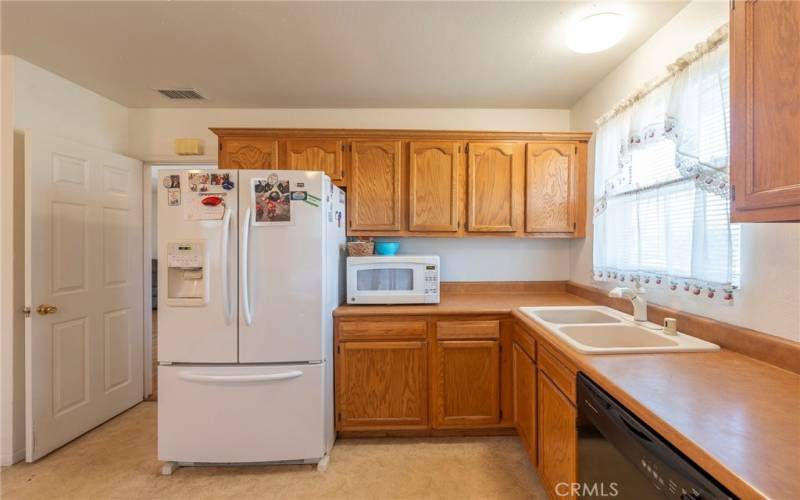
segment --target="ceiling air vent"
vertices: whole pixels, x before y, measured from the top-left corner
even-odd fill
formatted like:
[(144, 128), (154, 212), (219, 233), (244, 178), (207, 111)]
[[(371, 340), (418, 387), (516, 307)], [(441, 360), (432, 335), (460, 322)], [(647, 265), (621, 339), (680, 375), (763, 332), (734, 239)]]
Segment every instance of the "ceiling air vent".
[(170, 99), (176, 99), (180, 100), (189, 99), (199, 99), (201, 100), (206, 98), (193, 89), (156, 89), (156, 91)]

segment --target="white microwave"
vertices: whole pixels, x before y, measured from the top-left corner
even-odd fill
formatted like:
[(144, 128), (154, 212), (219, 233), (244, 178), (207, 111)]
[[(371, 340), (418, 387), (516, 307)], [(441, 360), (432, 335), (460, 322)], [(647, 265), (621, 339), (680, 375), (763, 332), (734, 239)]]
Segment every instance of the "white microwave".
[(347, 304), (437, 304), (440, 300), (440, 261), (438, 256), (423, 256), (396, 255), (386, 256), (347, 257)]

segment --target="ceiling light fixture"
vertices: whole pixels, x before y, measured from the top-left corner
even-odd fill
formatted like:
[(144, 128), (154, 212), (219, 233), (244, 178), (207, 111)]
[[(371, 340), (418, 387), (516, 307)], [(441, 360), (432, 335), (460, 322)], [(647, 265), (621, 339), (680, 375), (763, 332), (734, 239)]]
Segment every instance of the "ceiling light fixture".
[(611, 12), (603, 12), (586, 16), (571, 24), (567, 30), (567, 44), (570, 49), (578, 53), (595, 53), (608, 49), (620, 41), (627, 31), (627, 23), (625, 18), (622, 14)]

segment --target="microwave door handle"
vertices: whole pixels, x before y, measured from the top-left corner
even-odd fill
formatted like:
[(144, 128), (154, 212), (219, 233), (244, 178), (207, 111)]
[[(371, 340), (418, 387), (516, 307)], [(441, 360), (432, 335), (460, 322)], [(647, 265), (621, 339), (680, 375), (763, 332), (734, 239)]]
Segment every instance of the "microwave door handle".
[(221, 244), (221, 263), (220, 261), (223, 304), (225, 323), (226, 326), (231, 324), (232, 318), (232, 311), (231, 296), (229, 286), (229, 275), (230, 271), (229, 258), (230, 232), (230, 226), (232, 214), (232, 209), (227, 207), (223, 218)]
[(242, 291), (243, 313), (246, 325), (252, 325), (252, 311), (250, 307), (249, 280), (249, 236), (251, 212), (250, 206), (245, 210), (244, 220), (242, 226), (242, 254), (241, 273)]

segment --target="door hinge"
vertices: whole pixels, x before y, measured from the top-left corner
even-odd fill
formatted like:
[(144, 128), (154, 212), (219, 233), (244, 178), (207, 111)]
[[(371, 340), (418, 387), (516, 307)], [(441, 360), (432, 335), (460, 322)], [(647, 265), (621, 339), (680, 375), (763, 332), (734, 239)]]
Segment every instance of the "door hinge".
[(573, 222), (573, 230), (574, 232), (577, 228), (577, 223), (575, 222)]
[(339, 345), (337, 345), (337, 354), (341, 354), (341, 346)]
[(736, 186), (732, 185), (730, 187), (730, 193), (731, 201), (735, 201), (736, 193), (735, 187)]
[(341, 421), (341, 415), (340, 411), (337, 415), (338, 422), (339, 421)]
[(735, 10), (735, 0), (730, 0), (730, 9), (731, 11)]
[(23, 313), (25, 318), (29, 318), (31, 315), (31, 307), (29, 306), (25, 306), (22, 310)]
[(574, 151), (576, 155), (578, 152), (578, 147), (577, 144), (574, 148)]
[(221, 153), (223, 149), (223, 145), (220, 141), (219, 146), (219, 150)]

